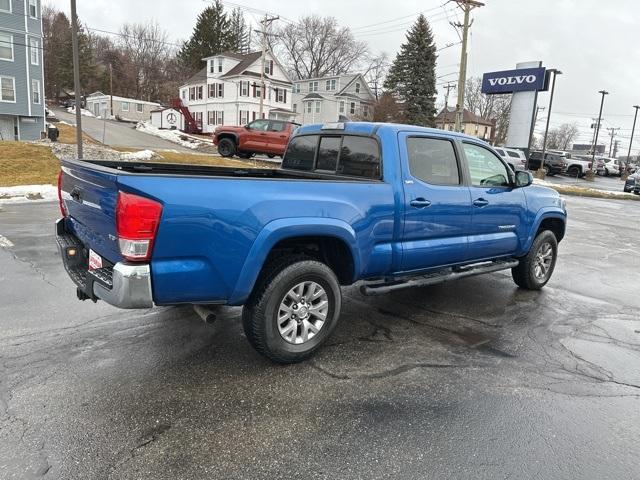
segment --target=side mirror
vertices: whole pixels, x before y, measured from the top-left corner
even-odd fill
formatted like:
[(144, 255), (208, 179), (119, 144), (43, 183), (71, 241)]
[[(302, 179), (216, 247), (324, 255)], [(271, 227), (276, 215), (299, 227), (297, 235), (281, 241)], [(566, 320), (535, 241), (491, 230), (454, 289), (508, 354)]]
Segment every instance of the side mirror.
[(250, 130), (251, 129), (249, 125), (248, 124), (243, 126), (245, 127), (244, 128), (248, 130)]
[(531, 185), (533, 182), (533, 175), (528, 171), (524, 171), (520, 170), (515, 172), (515, 187), (525, 187)]

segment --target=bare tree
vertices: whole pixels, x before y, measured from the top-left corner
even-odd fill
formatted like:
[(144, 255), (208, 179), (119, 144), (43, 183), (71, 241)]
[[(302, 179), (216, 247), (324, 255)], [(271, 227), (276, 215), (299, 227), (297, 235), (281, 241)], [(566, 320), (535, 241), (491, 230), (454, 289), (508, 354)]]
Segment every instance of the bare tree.
[(547, 137), (547, 148), (551, 149), (566, 150), (568, 149), (569, 145), (573, 143), (579, 134), (579, 129), (575, 123), (569, 124), (570, 123), (565, 123), (556, 128), (549, 130)]
[(472, 77), (467, 80), (465, 91), (465, 108), (475, 114), (487, 119), (494, 120), (496, 125), (494, 138), (495, 144), (503, 144), (505, 140), (509, 124), (509, 120), (511, 105), (511, 95), (488, 95), (481, 92), (482, 82), (481, 77)]
[(365, 58), (368, 51), (366, 43), (356, 41), (348, 27), (339, 27), (335, 18), (314, 15), (301, 18), (298, 22), (289, 24), (280, 29), (277, 45), (283, 56), (291, 74), (296, 78), (301, 79), (343, 74), (348, 72), (356, 65)]
[(390, 65), (389, 58), (387, 53), (382, 52), (377, 55), (368, 58), (367, 60), (368, 66), (364, 72), (364, 76), (368, 84), (374, 95), (376, 100), (378, 100), (382, 94), (382, 88)]

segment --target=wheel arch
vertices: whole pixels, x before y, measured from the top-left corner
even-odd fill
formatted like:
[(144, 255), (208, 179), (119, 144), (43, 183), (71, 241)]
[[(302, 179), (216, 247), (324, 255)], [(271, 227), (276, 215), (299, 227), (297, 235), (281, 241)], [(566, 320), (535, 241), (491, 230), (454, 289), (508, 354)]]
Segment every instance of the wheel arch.
[(361, 267), (361, 260), (358, 252), (356, 234), (352, 227), (344, 221), (328, 218), (315, 218), (301, 217), (275, 220), (266, 225), (257, 236), (246, 258), (234, 290), (227, 302), (232, 305), (242, 305), (251, 293), (260, 274), (265, 265), (280, 251), (300, 249), (300, 253), (305, 253), (328, 264), (335, 272), (341, 284), (350, 284), (357, 278)]
[(539, 211), (536, 216), (528, 235), (522, 254), (526, 254), (529, 250), (537, 234), (542, 230), (551, 230), (559, 243), (564, 237), (566, 229), (566, 214), (559, 209), (551, 208), (547, 208)]

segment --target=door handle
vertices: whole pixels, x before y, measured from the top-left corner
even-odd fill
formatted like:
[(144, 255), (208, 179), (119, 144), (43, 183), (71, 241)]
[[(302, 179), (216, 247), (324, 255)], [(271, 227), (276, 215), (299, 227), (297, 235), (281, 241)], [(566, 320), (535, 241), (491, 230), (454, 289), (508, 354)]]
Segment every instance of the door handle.
[(473, 205), (477, 207), (483, 207), (489, 204), (489, 201), (486, 200), (482, 198), (480, 198), (473, 201)]
[(420, 197), (410, 201), (410, 205), (417, 208), (423, 208), (431, 206), (431, 202), (421, 197)]
[(261, 136), (265, 136), (268, 134), (266, 133), (260, 133)]

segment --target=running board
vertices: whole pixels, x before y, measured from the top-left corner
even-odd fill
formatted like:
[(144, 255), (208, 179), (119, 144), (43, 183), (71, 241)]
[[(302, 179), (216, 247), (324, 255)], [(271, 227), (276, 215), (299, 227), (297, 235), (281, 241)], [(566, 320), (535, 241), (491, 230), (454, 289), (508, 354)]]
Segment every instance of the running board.
[(506, 260), (500, 260), (471, 264), (458, 267), (448, 268), (444, 270), (428, 274), (383, 282), (379, 281), (368, 282), (360, 286), (360, 291), (363, 295), (370, 296), (380, 295), (397, 290), (414, 287), (432, 285), (466, 277), (489, 273), (512, 268), (518, 265), (519, 261), (515, 259), (510, 259)]

